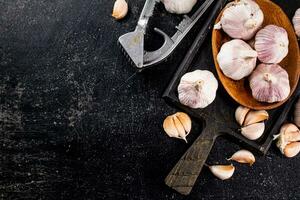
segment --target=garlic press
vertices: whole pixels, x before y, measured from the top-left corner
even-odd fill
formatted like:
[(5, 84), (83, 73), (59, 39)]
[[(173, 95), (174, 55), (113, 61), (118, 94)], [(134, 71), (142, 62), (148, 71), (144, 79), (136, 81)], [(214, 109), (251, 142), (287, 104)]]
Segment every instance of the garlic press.
[(134, 31), (125, 34), (119, 37), (118, 41), (122, 48), (124, 53), (129, 59), (134, 66), (139, 70), (155, 65), (163, 61), (172, 54), (172, 53), (197, 22), (203, 15), (208, 9), (215, 0), (205, 0), (199, 8), (195, 12), (191, 17), (184, 15), (182, 21), (176, 26), (177, 32), (171, 37), (164, 32), (158, 28), (154, 28), (154, 31), (162, 36), (164, 40), (163, 45), (158, 49), (154, 51), (146, 51), (144, 48), (144, 35), (145, 37), (148, 22), (154, 11), (155, 5), (161, 1), (159, 0), (146, 0), (142, 12), (140, 16), (136, 27)]

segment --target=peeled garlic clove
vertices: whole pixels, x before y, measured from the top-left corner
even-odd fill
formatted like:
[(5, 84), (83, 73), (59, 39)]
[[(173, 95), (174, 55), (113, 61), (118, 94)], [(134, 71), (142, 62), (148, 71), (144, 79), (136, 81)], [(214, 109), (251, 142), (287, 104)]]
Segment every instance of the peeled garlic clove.
[(255, 158), (254, 156), (250, 151), (246, 150), (240, 150), (238, 151), (231, 156), (232, 157), (227, 160), (233, 160), (240, 163), (248, 163), (251, 165), (249, 166), (253, 165), (254, 162), (255, 164)]
[(275, 139), (278, 139), (276, 145), (280, 150), (282, 153), (283, 154), (284, 154), (284, 150), (287, 145), (292, 142), (300, 141), (300, 132), (298, 128), (298, 127), (291, 123), (286, 123), (288, 124), (285, 124), (281, 127), (280, 132), (276, 137), (275, 135)]
[(256, 66), (257, 54), (247, 43), (241, 40), (237, 39), (229, 41), (223, 44), (217, 56), (217, 60), (220, 67), (220, 68), (225, 75), (226, 76), (234, 80), (239, 80), (251, 74), (255, 67)]
[(253, 97), (257, 100), (261, 102), (265, 102), (272, 103), (282, 101), (288, 97), (290, 93), (290, 87), (288, 73), (282, 68), (279, 65), (275, 64), (260, 64), (256, 68), (251, 75), (249, 79)]
[(244, 136), (250, 140), (256, 140), (260, 138), (263, 134), (265, 129), (265, 125), (262, 121), (261, 123), (257, 123), (247, 126), (241, 128), (241, 132), (243, 136)]
[(128, 11), (128, 5), (126, 1), (124, 0), (116, 0), (114, 4), (112, 15), (115, 19), (120, 20), (118, 19), (122, 19), (127, 15)]
[(256, 123), (261, 122), (267, 120), (268, 120), (269, 116), (268, 112), (264, 110), (260, 110), (258, 111), (250, 111), (247, 115), (244, 122), (244, 126), (246, 126)]
[(195, 70), (195, 71), (188, 73), (187, 73), (183, 76), (182, 77), (178, 87), (178, 92), (179, 100), (182, 104), (192, 108), (204, 108), (206, 107), (213, 102), (216, 96), (216, 92), (218, 87), (218, 83), (215, 77), (210, 71), (204, 70)]
[(300, 8), (298, 9), (297, 10), (293, 18), (293, 23), (295, 31), (297, 36), (300, 37)]
[(235, 170), (235, 167), (232, 165), (212, 165), (214, 166), (209, 166), (210, 171), (217, 177), (222, 180), (225, 180), (231, 178)]
[(278, 63), (280, 62), (287, 56), (288, 52), (289, 41), (287, 32), (284, 28), (273, 25), (269, 25), (257, 32), (255, 39), (255, 50), (257, 51), (259, 60), (264, 63)]
[(244, 122), (246, 116), (250, 110), (249, 108), (243, 106), (240, 106), (236, 109), (235, 114), (235, 118), (236, 120), (239, 124), (240, 125), (242, 126)]
[(189, 13), (197, 2), (197, 0), (166, 0), (162, 0), (162, 2), (164, 5), (166, 10), (171, 13), (180, 14), (185, 14)]
[(284, 152), (284, 154), (285, 156), (290, 158), (296, 156), (300, 151), (300, 142), (294, 142), (289, 144), (285, 147)]
[(263, 12), (255, 2), (251, 0), (242, 0), (238, 1), (235, 1), (228, 4), (224, 10), (220, 22), (213, 28), (218, 29), (222, 28), (229, 36), (236, 39), (240, 39), (247, 40), (253, 37), (258, 30), (261, 26), (263, 22), (264, 18)]
[(164, 131), (170, 136), (168, 137), (173, 137), (185, 140), (187, 143), (186, 138), (186, 136), (190, 133), (191, 129), (191, 121), (190, 117), (186, 114), (181, 112), (179, 112), (167, 117), (164, 121), (163, 125)]
[(294, 121), (297, 126), (300, 127), (300, 98), (299, 98), (295, 105), (294, 117)]

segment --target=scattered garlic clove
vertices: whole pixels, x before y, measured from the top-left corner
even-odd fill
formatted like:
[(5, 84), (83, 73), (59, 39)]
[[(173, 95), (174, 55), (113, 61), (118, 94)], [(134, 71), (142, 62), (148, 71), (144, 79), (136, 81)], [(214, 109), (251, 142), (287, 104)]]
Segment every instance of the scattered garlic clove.
[(260, 122), (262, 123), (257, 123), (247, 126), (241, 128), (241, 134), (250, 140), (256, 140), (260, 138), (263, 134), (265, 129), (265, 125), (264, 122)]
[(115, 19), (119, 20), (122, 19), (127, 15), (128, 11), (128, 5), (126, 1), (124, 0), (116, 0), (114, 4), (112, 15)]
[(269, 25), (257, 32), (255, 39), (255, 50), (257, 51), (259, 60), (264, 63), (279, 63), (287, 56), (288, 52), (289, 41), (287, 32), (284, 28), (273, 25)]
[(300, 127), (300, 98), (299, 98), (295, 105), (294, 116), (294, 121), (297, 126)]
[(246, 126), (260, 122), (267, 120), (268, 120), (269, 116), (268, 112), (264, 110), (261, 110), (257, 111), (250, 111), (247, 115), (244, 122), (244, 126)]
[(247, 43), (243, 41), (238, 39), (235, 39), (230, 41), (223, 44), (217, 56), (217, 60), (220, 67), (220, 68), (224, 74), (226, 76), (234, 80), (239, 80), (251, 74), (252, 70), (253, 71), (256, 66), (257, 56), (257, 52), (252, 49)]
[(246, 116), (250, 110), (249, 108), (243, 106), (240, 106), (236, 109), (235, 114), (235, 118), (236, 120), (239, 124), (240, 125), (242, 126), (244, 122)]
[(256, 68), (251, 75), (249, 79), (253, 97), (257, 100), (261, 102), (265, 102), (272, 103), (282, 101), (288, 97), (290, 93), (290, 87), (288, 73), (282, 68), (279, 65), (275, 64), (261, 64), (256, 67)]
[(300, 153), (300, 142), (294, 142), (289, 144), (285, 147), (284, 152), (284, 154), (285, 156), (290, 158), (295, 156), (298, 155), (299, 151)]
[(298, 127), (291, 123), (286, 123), (288, 124), (285, 124), (281, 127), (280, 132), (278, 135), (274, 136), (274, 139), (277, 139), (277, 141), (276, 145), (280, 150), (282, 154), (284, 154), (284, 150), (287, 145), (292, 142), (300, 141), (300, 132), (298, 128)]
[(165, 132), (171, 137), (182, 139), (186, 141), (187, 143), (186, 136), (190, 133), (191, 129), (191, 121), (190, 117), (186, 114), (181, 112), (178, 112), (173, 115), (169, 116), (164, 120), (163, 127)]
[(197, 0), (184, 0), (186, 1), (178, 0), (162, 0), (162, 2), (164, 5), (166, 10), (170, 13), (181, 14), (185, 14), (189, 13), (197, 2)]
[(206, 107), (213, 102), (216, 96), (216, 92), (218, 87), (218, 83), (216, 78), (215, 77), (210, 71), (204, 70), (195, 70), (195, 71), (188, 73), (187, 73), (183, 76), (182, 77), (178, 87), (178, 94), (179, 100), (182, 104), (192, 108), (204, 108)]
[(300, 9), (299, 7), (295, 13), (294, 17), (293, 18), (293, 23), (295, 31), (297, 36), (300, 37)]
[(222, 180), (225, 180), (231, 178), (235, 170), (235, 167), (232, 165), (212, 165), (214, 166), (209, 166), (210, 171), (217, 177)]
[(240, 150), (238, 151), (231, 156), (232, 157), (226, 160), (233, 160), (240, 163), (249, 163), (251, 167), (251, 164), (252, 166), (254, 162), (255, 164), (255, 158), (254, 156), (250, 151), (246, 150)]

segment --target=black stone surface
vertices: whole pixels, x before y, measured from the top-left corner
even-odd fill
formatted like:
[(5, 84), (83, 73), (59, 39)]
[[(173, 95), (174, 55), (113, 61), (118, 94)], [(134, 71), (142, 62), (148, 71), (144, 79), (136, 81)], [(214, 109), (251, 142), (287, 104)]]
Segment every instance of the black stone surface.
[[(126, 199), (243, 199), (300, 199), (300, 181), (299, 156), (292, 159), (285, 159), (273, 144), (266, 157), (257, 156), (257, 162), (251, 167), (235, 163), (237, 169), (232, 179), (225, 181), (221, 181), (212, 176), (207, 169), (203, 170), (190, 196), (184, 197), (165, 186), (163, 180), (173, 166), (197, 136), (202, 128), (195, 123), (187, 144), (181, 141), (168, 138), (161, 128), (164, 117), (177, 111), (170, 107), (160, 98), (191, 40), (187, 40), (172, 58), (158, 68), (136, 75), (132, 67), (128, 65), (116, 43), (118, 36), (134, 29), (144, 1), (129, 0), (130, 12), (126, 19), (118, 22), (110, 17), (113, 1), (95, 0), (12, 0), (8, 1), (0, 0), (0, 199), (107, 199), (111, 200)], [(227, 138), (222, 138), (217, 141), (208, 160), (208, 164), (227, 163), (226, 159), (240, 147)], [(156, 25), (171, 33), (175, 24), (179, 21), (180, 17), (167, 14), (161, 5), (156, 10), (157, 14), (150, 23), (152, 27)], [(300, 0), (276, 0), (290, 18), (300, 5)], [(147, 48), (159, 47), (160, 39), (150, 33)]]

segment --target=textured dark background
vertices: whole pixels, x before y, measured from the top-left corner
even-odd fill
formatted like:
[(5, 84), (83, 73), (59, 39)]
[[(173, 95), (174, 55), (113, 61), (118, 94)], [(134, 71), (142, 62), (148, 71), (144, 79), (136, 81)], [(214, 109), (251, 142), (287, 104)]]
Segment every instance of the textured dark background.
[[(188, 144), (167, 137), (161, 128), (164, 117), (177, 111), (167, 105), (160, 97), (190, 41), (177, 50), (177, 55), (156, 69), (150, 70), (142, 74), (131, 76), (136, 72), (127, 63), (117, 46), (117, 37), (134, 29), (144, 1), (129, 0), (130, 12), (126, 19), (118, 22), (110, 17), (113, 1), (95, 0), (0, 0), (0, 199), (109, 199), (113, 200), (124, 199), (241, 199), (300, 199), (300, 158), (285, 159), (273, 145), (266, 157), (257, 156), (257, 161), (253, 167), (236, 164), (237, 169), (232, 179), (225, 181), (216, 180), (205, 168), (190, 196), (184, 197), (167, 188), (163, 181), (169, 171), (199, 133), (200, 129), (195, 122)], [(207, 163), (227, 163), (225, 158), (241, 147), (222, 137), (216, 144)], [(172, 25), (178, 23), (179, 17), (166, 14), (161, 4), (156, 10), (158, 14), (151, 22), (151, 26), (155, 24), (172, 33)], [(290, 17), (300, 5), (300, 0), (276, 0)], [(151, 48), (159, 45), (160, 40), (150, 34)]]

